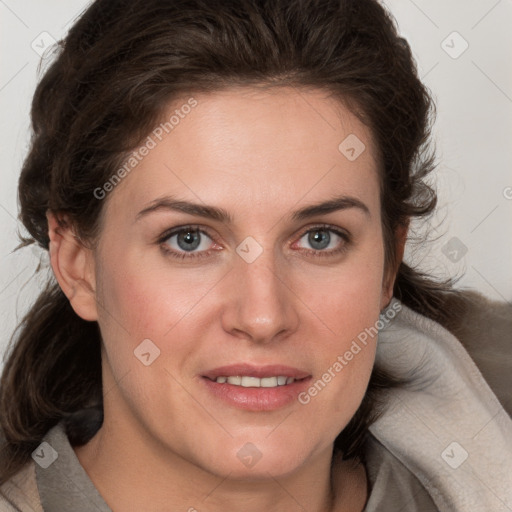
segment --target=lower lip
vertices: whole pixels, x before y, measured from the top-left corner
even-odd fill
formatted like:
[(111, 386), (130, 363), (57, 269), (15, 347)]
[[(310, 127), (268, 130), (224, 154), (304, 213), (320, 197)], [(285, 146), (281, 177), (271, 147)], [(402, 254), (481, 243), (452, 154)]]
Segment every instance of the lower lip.
[(298, 395), (307, 388), (311, 377), (300, 380), (287, 385), (269, 388), (261, 387), (260, 388), (252, 387), (247, 388), (226, 383), (218, 383), (203, 376), (203, 380), (210, 393), (219, 398), (226, 403), (237, 408), (252, 411), (269, 411), (278, 409), (290, 404), (297, 399)]

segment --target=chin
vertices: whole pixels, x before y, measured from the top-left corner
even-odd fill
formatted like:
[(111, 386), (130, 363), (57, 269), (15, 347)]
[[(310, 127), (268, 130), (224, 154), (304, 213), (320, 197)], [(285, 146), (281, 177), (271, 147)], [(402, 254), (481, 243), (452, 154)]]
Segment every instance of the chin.
[(268, 480), (269, 476), (280, 478), (293, 473), (305, 463), (304, 445), (302, 442), (302, 450), (298, 451), (297, 446), (301, 446), (300, 442), (290, 441), (284, 442), (280, 439), (279, 444), (270, 442), (262, 436), (256, 440), (251, 441), (246, 438), (233, 440), (228, 443), (219, 443), (215, 454), (212, 454), (211, 467), (216, 469), (212, 472), (237, 480)]

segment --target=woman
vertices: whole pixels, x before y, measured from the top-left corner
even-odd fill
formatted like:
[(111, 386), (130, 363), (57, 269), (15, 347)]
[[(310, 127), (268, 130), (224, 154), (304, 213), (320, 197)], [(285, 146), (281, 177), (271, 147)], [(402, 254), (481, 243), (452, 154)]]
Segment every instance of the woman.
[[(431, 214), (437, 198), (424, 179), (434, 166), (427, 146), (432, 101), (417, 76), (407, 43), (399, 37), (388, 13), (375, 1), (141, 1), (97, 0), (74, 25), (35, 93), (32, 113), (34, 140), (20, 177), (21, 219), (36, 243), (49, 250), (54, 277), (22, 323), (2, 377), (0, 411), (4, 443), (0, 477), (6, 510), (203, 510), (286, 511), (459, 510), (497, 510), (511, 500), (492, 468), (475, 469), (464, 458), (468, 441), (449, 437), (487, 422), (470, 455), (479, 461), (479, 449), (500, 458), (499, 468), (506, 469), (511, 451), (510, 419), (458, 341), (439, 325), (458, 331), (471, 300), (421, 275), (401, 261), (410, 219)], [(458, 400), (466, 406), (448, 421), (443, 413)]]

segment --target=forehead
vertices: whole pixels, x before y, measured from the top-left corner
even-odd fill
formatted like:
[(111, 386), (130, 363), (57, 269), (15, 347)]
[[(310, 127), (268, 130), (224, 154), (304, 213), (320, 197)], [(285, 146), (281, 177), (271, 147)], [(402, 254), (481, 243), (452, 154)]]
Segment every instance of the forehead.
[(263, 90), (245, 87), (186, 96), (168, 106), (163, 113), (161, 121), (141, 144), (149, 149), (109, 198), (121, 208), (137, 208), (167, 193), (210, 204), (229, 203), (236, 208), (279, 208), (340, 193), (355, 195), (369, 203), (378, 200), (378, 182), (376, 153), (370, 130), (340, 102), (318, 89), (276, 88)]

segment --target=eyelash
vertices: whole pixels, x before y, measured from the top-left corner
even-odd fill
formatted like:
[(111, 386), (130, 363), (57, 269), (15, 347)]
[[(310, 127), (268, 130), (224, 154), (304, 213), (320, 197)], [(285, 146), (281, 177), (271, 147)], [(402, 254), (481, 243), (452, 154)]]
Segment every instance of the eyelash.
[[(179, 252), (170, 248), (166, 242), (173, 236), (188, 231), (196, 231), (207, 236), (215, 243), (215, 238), (204, 229), (196, 225), (186, 225), (164, 232), (157, 241), (165, 255), (174, 258), (181, 260), (186, 259), (206, 257), (210, 256), (212, 250), (202, 251), (196, 253), (192, 252)], [(302, 232), (298, 238), (299, 241), (305, 235), (311, 232), (323, 230), (333, 233), (340, 237), (344, 241), (340, 248), (328, 250), (301, 249), (311, 256), (316, 257), (329, 257), (341, 254), (346, 252), (351, 242), (351, 236), (347, 233), (339, 229), (329, 225), (324, 224), (321, 224), (310, 227)]]

